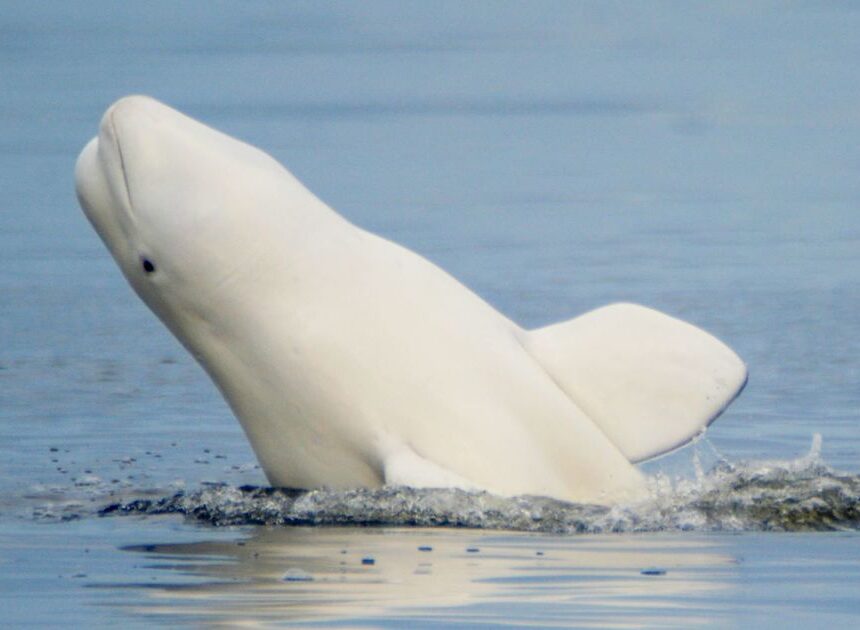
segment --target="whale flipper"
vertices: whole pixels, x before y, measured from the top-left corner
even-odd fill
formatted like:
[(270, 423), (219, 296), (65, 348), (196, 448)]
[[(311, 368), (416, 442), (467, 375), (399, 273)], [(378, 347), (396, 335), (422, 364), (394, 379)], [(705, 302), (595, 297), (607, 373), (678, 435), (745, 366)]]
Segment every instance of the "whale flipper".
[(532, 355), (573, 401), (592, 419), (631, 462), (643, 461), (682, 446), (708, 426), (743, 389), (747, 378), (746, 366), (735, 353), (711, 335), (692, 325), (645, 307), (631, 304), (615, 304), (594, 310), (576, 318), (525, 333), (524, 344)]
[(384, 478), (386, 486), (407, 486), (417, 488), (456, 488), (464, 490), (478, 490), (479, 488), (455, 473), (420, 456), (410, 447), (403, 445), (390, 450), (384, 461)]

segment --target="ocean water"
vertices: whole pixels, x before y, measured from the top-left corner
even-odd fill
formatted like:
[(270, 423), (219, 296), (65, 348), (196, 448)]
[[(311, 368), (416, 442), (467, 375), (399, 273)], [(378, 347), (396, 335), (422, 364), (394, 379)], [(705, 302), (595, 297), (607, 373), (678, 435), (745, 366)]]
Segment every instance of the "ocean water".
[[(361, 627), (415, 626), (714, 627), (854, 625), (860, 612), (860, 190), (860, 14), (851, 2), (784, 3), (413, 3), (395, 2), (5, 3), (0, 20), (0, 623), (19, 626), (290, 625)], [(73, 162), (111, 101), (128, 93), (147, 93), (268, 151), (348, 219), (425, 255), (526, 327), (542, 326), (616, 300), (641, 302), (692, 322), (722, 338), (747, 361), (751, 379), (744, 393), (695, 445), (646, 466), (655, 494), (646, 504), (605, 509), (526, 497), (405, 490), (299, 493), (268, 489), (240, 428), (204, 374), (133, 294), (76, 205)]]

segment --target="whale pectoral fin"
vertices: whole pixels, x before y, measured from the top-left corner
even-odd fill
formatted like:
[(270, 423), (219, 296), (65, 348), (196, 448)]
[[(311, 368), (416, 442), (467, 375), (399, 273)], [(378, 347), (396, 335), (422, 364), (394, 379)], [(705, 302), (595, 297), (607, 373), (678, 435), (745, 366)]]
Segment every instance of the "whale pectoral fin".
[(705, 429), (742, 390), (747, 378), (746, 367), (738, 356), (719, 340), (697, 327), (648, 308), (631, 304), (615, 304), (592, 311), (574, 319), (525, 333), (523, 343), (532, 355), (567, 394), (603, 431), (631, 462), (646, 460), (682, 446)]
[(385, 486), (407, 486), (417, 488), (456, 488), (466, 490), (478, 490), (479, 488), (458, 475), (422, 457), (405, 444), (397, 448), (391, 450), (384, 461), (384, 472)]

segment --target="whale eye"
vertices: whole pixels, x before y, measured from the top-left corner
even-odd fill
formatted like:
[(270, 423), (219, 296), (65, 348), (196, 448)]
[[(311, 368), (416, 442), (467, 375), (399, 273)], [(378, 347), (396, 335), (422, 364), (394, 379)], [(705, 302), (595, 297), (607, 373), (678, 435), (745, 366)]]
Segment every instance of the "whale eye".
[(149, 274), (155, 271), (155, 264), (145, 257), (144, 256), (141, 260), (142, 266), (145, 272)]

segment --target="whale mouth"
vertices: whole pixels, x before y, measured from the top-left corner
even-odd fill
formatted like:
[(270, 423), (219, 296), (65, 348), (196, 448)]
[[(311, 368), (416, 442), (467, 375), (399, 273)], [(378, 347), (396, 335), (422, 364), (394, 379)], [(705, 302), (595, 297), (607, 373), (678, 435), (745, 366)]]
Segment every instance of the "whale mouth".
[(128, 116), (126, 103), (122, 99), (110, 107), (105, 113), (100, 123), (97, 139), (97, 145), (101, 166), (105, 172), (105, 176), (114, 193), (115, 199), (119, 202), (133, 223), (135, 222), (129, 158), (129, 151), (125, 150), (122, 134), (122, 125), (116, 118)]
[[(75, 183), (77, 196), (84, 213), (110, 251), (119, 259), (129, 243), (134, 242), (138, 231), (138, 219), (136, 215), (132, 189), (133, 174), (130, 170), (128, 149), (125, 142), (123, 125), (137, 124), (136, 112), (121, 112), (118, 108), (125, 107), (122, 100), (109, 108), (102, 118), (97, 136), (91, 139), (80, 153), (75, 166)], [(128, 118), (124, 124), (122, 118)]]
[[(123, 227), (124, 222), (117, 201), (117, 171), (111, 167), (109, 156), (105, 156), (105, 147), (109, 144), (100, 132), (100, 136), (91, 139), (81, 152), (77, 160), (75, 170), (75, 181), (76, 193), (83, 212), (101, 238), (111, 251), (116, 253), (116, 240), (120, 235), (127, 236), (127, 230)], [(128, 196), (122, 191), (120, 198), (125, 200)], [(124, 177), (120, 187), (125, 188)]]
[(126, 162), (119, 134), (117, 130), (114, 114), (116, 108), (112, 107), (106, 114), (105, 128), (110, 130), (110, 134), (104, 134), (109, 136), (111, 142), (116, 152), (118, 165), (121, 177), (122, 187), (125, 201), (129, 212), (132, 216), (134, 212), (134, 207)]

